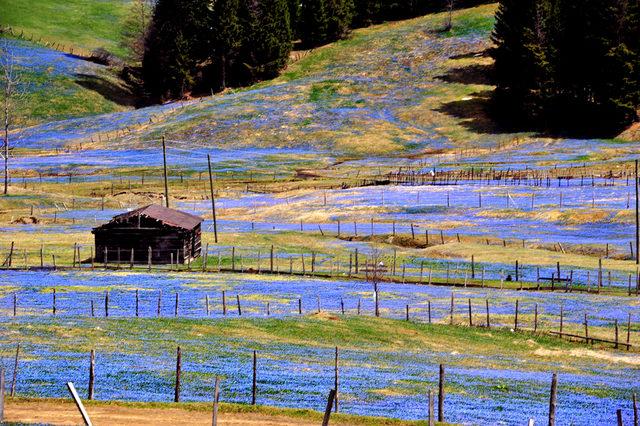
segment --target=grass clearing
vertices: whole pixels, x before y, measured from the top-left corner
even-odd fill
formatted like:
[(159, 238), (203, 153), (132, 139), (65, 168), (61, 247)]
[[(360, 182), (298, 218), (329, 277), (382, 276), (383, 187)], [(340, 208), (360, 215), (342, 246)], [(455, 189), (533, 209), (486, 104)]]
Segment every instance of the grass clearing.
[(23, 31), (29, 35), (33, 35), (36, 40), (40, 38), (47, 41), (59, 43), (68, 46), (75, 46), (88, 50), (92, 50), (101, 47), (119, 56), (124, 56), (129, 53), (120, 46), (122, 21), (127, 15), (130, 5), (129, 0), (102, 0), (98, 1), (88, 0), (36, 0), (22, 1), (0, 0), (0, 25), (13, 28), (17, 32)]

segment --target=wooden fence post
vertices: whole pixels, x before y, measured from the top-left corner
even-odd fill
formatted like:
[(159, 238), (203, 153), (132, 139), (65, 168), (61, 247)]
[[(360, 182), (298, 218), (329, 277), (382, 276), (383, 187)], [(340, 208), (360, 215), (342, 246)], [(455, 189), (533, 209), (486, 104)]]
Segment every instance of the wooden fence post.
[(428, 391), (428, 425), (431, 426), (435, 426), (434, 410), (433, 392), (430, 388)]
[(454, 294), (452, 291), (451, 295), (450, 306), (450, 325), (453, 325), (454, 321)]
[(585, 343), (589, 343), (588, 323), (588, 317), (586, 311), (584, 314), (584, 320), (585, 338)]
[(445, 377), (445, 368), (443, 364), (439, 364), (439, 383), (438, 406), (438, 422), (444, 422), (444, 403), (445, 393), (444, 389)]
[(242, 315), (241, 304), (239, 296), (239, 294), (237, 294), (236, 297), (237, 301), (237, 305), (238, 315), (240, 316)]
[(174, 398), (174, 402), (179, 402), (180, 400), (181, 373), (181, 369), (182, 365), (181, 360), (181, 350), (180, 346), (177, 347), (176, 366), (176, 375), (175, 379)]
[(274, 269), (274, 247), (275, 246), (271, 245), (270, 252), (270, 272), (273, 273)]
[(67, 387), (72, 396), (73, 399), (81, 415), (86, 426), (92, 426), (92, 423), (78, 395), (74, 385), (72, 382), (67, 382)]
[(90, 354), (89, 376), (88, 387), (88, 400), (93, 400), (94, 396), (95, 371), (95, 353), (94, 349), (91, 349)]
[(473, 254), (471, 257), (471, 278), (474, 279), (475, 279), (475, 258)]
[(490, 328), (490, 318), (489, 303), (488, 299), (485, 299), (486, 311), (486, 324), (487, 328)]
[(471, 298), (469, 298), (468, 301), (468, 310), (469, 322), (469, 326), (471, 327), (473, 326), (472, 311)]
[(336, 393), (336, 389), (331, 389), (328, 397), (324, 415), (322, 423), (322, 426), (328, 426), (335, 398)]
[(355, 273), (356, 275), (359, 273), (359, 269), (358, 252), (358, 248), (356, 248), (355, 250), (354, 259), (354, 263)]
[(56, 302), (56, 290), (54, 287), (53, 291), (52, 300), (52, 312), (55, 317), (56, 314), (56, 309), (57, 311)]
[(157, 302), (157, 317), (159, 318), (161, 315), (161, 306), (162, 294), (162, 290), (159, 290)]
[(538, 305), (536, 302), (534, 310), (534, 332), (537, 332), (538, 320)]
[(627, 331), (626, 340), (626, 349), (629, 350), (630, 350), (630, 341), (631, 323), (631, 313), (628, 313)]
[(10, 388), (10, 395), (11, 397), (15, 396), (16, 386), (17, 382), (17, 378), (19, 363), (18, 365), (20, 348), (20, 344), (18, 341), (16, 348), (16, 350), (14, 362), (14, 366), (11, 385)]
[(634, 426), (638, 426), (639, 418), (638, 414), (637, 399), (635, 391), (632, 396), (633, 416), (633, 424)]
[(109, 290), (105, 291), (104, 307), (105, 313), (105, 317), (108, 317), (109, 315)]
[(227, 313), (226, 304), (226, 294), (225, 290), (222, 290), (222, 299), (223, 315), (227, 316), (226, 315)]
[(518, 322), (519, 304), (519, 300), (516, 300), (515, 308), (514, 325), (514, 331), (517, 331), (518, 329)]
[(254, 349), (253, 354), (253, 363), (252, 368), (253, 372), (252, 387), (252, 405), (256, 405), (257, 393), (257, 353)]
[(556, 415), (557, 393), (557, 373), (553, 373), (552, 378), (551, 389), (550, 393), (549, 414), (549, 419), (548, 426), (555, 426)]
[(217, 426), (218, 409), (219, 399), (219, 383), (220, 379), (216, 376), (215, 380), (214, 391), (213, 405), (212, 422), (212, 426)]

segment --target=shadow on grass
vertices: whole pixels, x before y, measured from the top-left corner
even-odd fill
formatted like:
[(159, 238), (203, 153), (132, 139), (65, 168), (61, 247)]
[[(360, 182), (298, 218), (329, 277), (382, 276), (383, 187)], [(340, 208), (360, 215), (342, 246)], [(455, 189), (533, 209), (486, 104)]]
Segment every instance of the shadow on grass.
[[(600, 121), (598, 116), (591, 117), (586, 113), (582, 114), (578, 113), (558, 114), (559, 119), (546, 123), (535, 123), (524, 119), (519, 114), (521, 107), (516, 105), (508, 106), (499, 104), (494, 97), (495, 91), (491, 89), (477, 91), (461, 99), (443, 103), (436, 111), (443, 113), (460, 120), (460, 125), (468, 130), (478, 134), (488, 134), (531, 133), (537, 137), (566, 138), (603, 138), (607, 139), (616, 137), (625, 129), (621, 127), (610, 126)], [(496, 84), (493, 76), (492, 65), (480, 64), (472, 64), (464, 67), (451, 68), (446, 74), (435, 78), (447, 83), (492, 86)], [(459, 59), (485, 56), (489, 53), (485, 52), (473, 52), (453, 58)], [(572, 111), (571, 107), (566, 109)]]
[(136, 99), (130, 90), (122, 86), (113, 83), (99, 76), (84, 74), (77, 74), (75, 82), (86, 89), (96, 92), (108, 100), (122, 106), (135, 107), (136, 105)]

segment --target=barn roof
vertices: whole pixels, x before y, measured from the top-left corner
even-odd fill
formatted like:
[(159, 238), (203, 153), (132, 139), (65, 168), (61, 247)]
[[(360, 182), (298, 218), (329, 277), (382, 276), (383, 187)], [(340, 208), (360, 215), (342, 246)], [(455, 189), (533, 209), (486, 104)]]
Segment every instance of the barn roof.
[(125, 221), (133, 217), (140, 216), (145, 216), (156, 220), (168, 226), (190, 230), (200, 224), (203, 220), (201, 217), (184, 212), (162, 206), (156, 204), (152, 204), (132, 211), (115, 216), (111, 221), (111, 223), (116, 222)]

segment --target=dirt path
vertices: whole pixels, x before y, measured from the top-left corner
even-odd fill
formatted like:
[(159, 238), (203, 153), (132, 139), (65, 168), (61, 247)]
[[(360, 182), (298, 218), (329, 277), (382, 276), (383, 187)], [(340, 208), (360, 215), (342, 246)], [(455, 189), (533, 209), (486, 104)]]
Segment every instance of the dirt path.
[[(86, 407), (93, 424), (97, 426), (106, 425), (120, 426), (139, 425), (173, 426), (178, 425), (202, 425), (211, 424), (211, 412), (199, 411), (193, 411), (177, 408), (136, 408), (112, 405), (91, 405)], [(83, 423), (78, 411), (72, 403), (54, 401), (7, 401), (5, 420), (9, 422), (34, 423), (41, 423), (59, 425), (79, 425)], [(307, 426), (318, 425), (314, 422), (283, 416), (254, 413), (220, 413), (218, 424), (223, 425)]]

